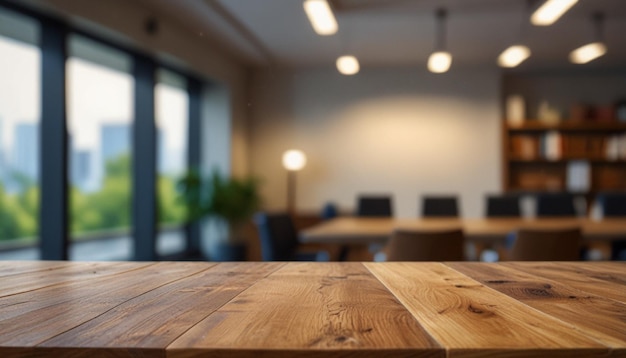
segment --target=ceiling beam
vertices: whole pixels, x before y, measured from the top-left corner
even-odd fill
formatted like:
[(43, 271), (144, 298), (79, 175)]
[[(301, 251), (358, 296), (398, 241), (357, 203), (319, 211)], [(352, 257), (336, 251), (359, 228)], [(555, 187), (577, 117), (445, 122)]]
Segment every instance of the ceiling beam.
[(231, 12), (220, 3), (219, 0), (205, 0), (206, 4), (225, 21), (242, 37), (264, 58), (268, 65), (272, 65), (276, 64), (275, 58), (271, 52), (259, 38), (243, 23)]

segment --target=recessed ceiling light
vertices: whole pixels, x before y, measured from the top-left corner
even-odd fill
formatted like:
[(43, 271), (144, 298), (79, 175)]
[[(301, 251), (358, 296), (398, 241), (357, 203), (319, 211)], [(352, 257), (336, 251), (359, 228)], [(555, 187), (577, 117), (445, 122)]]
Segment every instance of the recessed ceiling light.
[(306, 0), (303, 4), (306, 13), (312, 25), (315, 32), (320, 35), (331, 35), (336, 33), (338, 29), (337, 22), (327, 1), (325, 0)]
[(549, 26), (555, 22), (566, 12), (579, 1), (577, 0), (547, 0), (544, 4), (539, 7), (531, 16), (531, 24), (538, 26)]
[(569, 58), (572, 63), (579, 64), (584, 64), (596, 59), (602, 56), (607, 52), (607, 48), (603, 43), (599, 42), (595, 42), (583, 46), (576, 49), (571, 52)]
[(502, 67), (512, 68), (517, 66), (529, 57), (531, 53), (529, 47), (522, 45), (512, 45), (502, 52), (498, 58), (498, 64)]

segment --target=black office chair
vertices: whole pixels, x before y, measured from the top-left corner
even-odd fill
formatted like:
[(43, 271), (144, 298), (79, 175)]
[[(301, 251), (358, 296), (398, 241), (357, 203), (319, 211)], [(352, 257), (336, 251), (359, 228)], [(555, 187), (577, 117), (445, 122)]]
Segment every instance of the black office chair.
[(329, 220), (334, 218), (338, 216), (338, 212), (336, 204), (331, 202), (327, 202), (322, 209), (320, 215), (323, 220)]
[(575, 217), (579, 215), (575, 207), (575, 195), (568, 193), (547, 193), (537, 195), (536, 210), (536, 217)]
[(391, 197), (387, 196), (359, 196), (357, 204), (357, 216), (362, 217), (393, 217), (392, 202)]
[(519, 197), (511, 195), (489, 195), (486, 199), (486, 216), (490, 218), (520, 217), (521, 213)]
[(258, 229), (261, 245), (262, 257), (263, 261), (329, 261), (329, 257), (328, 253), (324, 251), (316, 252), (297, 252), (299, 243), (296, 229), (290, 216), (284, 213), (275, 214), (261, 213), (257, 213), (254, 217), (254, 221)]
[(422, 217), (448, 217), (452, 218), (459, 217), (458, 200), (456, 196), (426, 196), (422, 198)]
[[(598, 195), (598, 201), (602, 210), (603, 216), (605, 218), (609, 218), (626, 217), (626, 193), (610, 193), (602, 193)], [(626, 261), (626, 239), (611, 241), (611, 260), (617, 260)]]
[(600, 206), (602, 209), (603, 217), (626, 217), (626, 193), (612, 193), (606, 192), (598, 195), (598, 199)]

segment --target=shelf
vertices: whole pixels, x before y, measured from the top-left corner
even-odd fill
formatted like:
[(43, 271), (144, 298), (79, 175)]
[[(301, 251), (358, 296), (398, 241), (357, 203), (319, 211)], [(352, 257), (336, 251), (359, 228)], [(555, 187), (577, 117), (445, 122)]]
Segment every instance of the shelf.
[[(618, 122), (565, 121), (555, 125), (548, 125), (535, 120), (529, 120), (516, 127), (509, 127), (505, 122), (504, 141), (504, 187), (507, 192), (528, 194), (555, 191), (568, 191), (568, 187), (589, 188), (588, 190), (576, 191), (581, 195), (592, 195), (601, 191), (626, 189), (626, 158), (610, 159), (606, 156), (607, 150), (616, 155), (623, 153), (621, 147), (626, 139), (626, 123)], [(547, 159), (544, 153), (561, 154), (559, 159)], [(585, 166), (581, 167), (571, 165), (576, 162), (586, 162)], [(553, 137), (547, 134), (551, 131), (557, 131), (560, 135)]]
[(519, 126), (510, 126), (505, 122), (506, 127), (509, 132), (540, 132), (556, 130), (557, 131), (582, 132), (619, 132), (626, 131), (626, 123), (614, 121), (615, 122), (601, 122), (565, 120), (555, 125), (549, 125), (536, 120), (528, 120)]
[(587, 161), (592, 163), (605, 164), (626, 164), (626, 159), (612, 160), (600, 157), (577, 157), (561, 158), (556, 160), (552, 160), (543, 158), (533, 158), (531, 159), (527, 158), (517, 157), (510, 155), (508, 161), (514, 163), (537, 164), (562, 164), (567, 163), (573, 161)]

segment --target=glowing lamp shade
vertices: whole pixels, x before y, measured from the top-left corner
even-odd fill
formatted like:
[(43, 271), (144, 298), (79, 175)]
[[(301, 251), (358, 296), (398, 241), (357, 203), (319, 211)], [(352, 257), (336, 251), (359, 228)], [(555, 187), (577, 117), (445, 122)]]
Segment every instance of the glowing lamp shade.
[(331, 35), (336, 33), (338, 29), (338, 25), (330, 7), (326, 0), (306, 0), (303, 5), (308, 18), (315, 32), (319, 35)]
[(549, 26), (555, 22), (566, 12), (579, 1), (577, 0), (547, 0), (544, 4), (539, 7), (531, 16), (531, 24), (538, 26)]
[(529, 48), (525, 46), (521, 45), (513, 45), (508, 48), (500, 54), (498, 58), (498, 62), (499, 66), (503, 67), (512, 68), (517, 66), (529, 57), (531, 53)]
[(359, 72), (360, 66), (358, 60), (353, 56), (348, 55), (346, 56), (342, 56), (337, 59), (336, 64), (338, 70), (341, 74), (348, 75), (353, 75)]
[(301, 151), (297, 150), (288, 150), (283, 154), (282, 161), (283, 165), (287, 170), (292, 171), (298, 171), (302, 169), (306, 164), (306, 158), (305, 154)]
[(572, 63), (579, 64), (584, 64), (604, 55), (607, 51), (606, 47), (603, 43), (599, 42), (595, 42), (583, 46), (572, 51), (570, 54), (569, 58)]
[(451, 54), (447, 52), (442, 51), (438, 51), (431, 54), (428, 61), (428, 68), (430, 72), (437, 73), (444, 73), (448, 71), (451, 65), (452, 59)]

